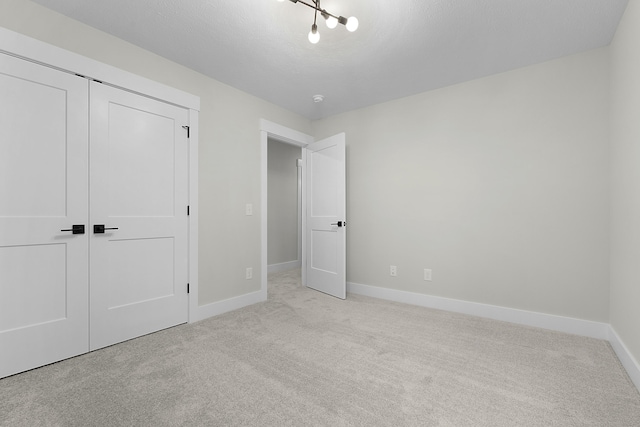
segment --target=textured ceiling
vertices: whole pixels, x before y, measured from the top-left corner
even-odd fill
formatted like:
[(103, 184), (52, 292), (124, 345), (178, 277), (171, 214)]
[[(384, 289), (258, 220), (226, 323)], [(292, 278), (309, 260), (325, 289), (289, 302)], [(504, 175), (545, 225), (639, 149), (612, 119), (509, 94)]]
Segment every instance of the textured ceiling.
[[(40, 4), (200, 72), (222, 82), (312, 119), (316, 119), (378, 103), (608, 45), (629, 0), (322, 0), (322, 7), (337, 15), (356, 16), (361, 24), (357, 32), (349, 33), (342, 25), (332, 31), (319, 21), (320, 42), (313, 46), (306, 38), (314, 17), (312, 9), (289, 1), (255, 0), (34, 0)], [(324, 103), (314, 103), (312, 97), (317, 94), (325, 95)]]

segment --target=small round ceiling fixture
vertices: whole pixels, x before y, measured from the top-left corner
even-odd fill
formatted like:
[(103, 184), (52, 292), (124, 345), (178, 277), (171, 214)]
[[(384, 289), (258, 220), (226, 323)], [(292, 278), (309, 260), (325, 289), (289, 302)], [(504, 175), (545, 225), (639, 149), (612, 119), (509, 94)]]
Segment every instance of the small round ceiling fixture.
[(319, 94), (313, 96), (313, 100), (316, 104), (317, 103), (323, 102), (324, 98), (324, 96)]

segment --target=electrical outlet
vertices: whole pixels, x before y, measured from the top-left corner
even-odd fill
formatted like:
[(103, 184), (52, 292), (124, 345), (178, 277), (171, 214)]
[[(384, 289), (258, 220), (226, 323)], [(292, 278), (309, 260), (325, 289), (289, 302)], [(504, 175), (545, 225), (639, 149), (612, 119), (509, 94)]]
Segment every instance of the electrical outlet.
[(432, 281), (432, 270), (430, 269), (424, 269), (424, 280), (427, 281)]
[(247, 216), (249, 216), (253, 215), (253, 205), (249, 203), (247, 204), (246, 205), (246, 209), (245, 211)]
[(397, 266), (391, 265), (390, 268), (390, 276), (396, 277), (397, 275)]
[(252, 267), (248, 267), (247, 269), (246, 267), (246, 279), (248, 280), (252, 279), (253, 271), (252, 272)]

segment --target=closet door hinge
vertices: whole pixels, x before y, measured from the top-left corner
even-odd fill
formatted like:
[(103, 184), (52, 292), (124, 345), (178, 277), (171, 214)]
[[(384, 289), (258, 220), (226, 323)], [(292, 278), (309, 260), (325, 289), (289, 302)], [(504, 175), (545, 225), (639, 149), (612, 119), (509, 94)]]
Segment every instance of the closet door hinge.
[(187, 292), (189, 295), (190, 291), (190, 285), (191, 284), (187, 283)]
[(190, 214), (190, 207), (188, 204), (187, 209), (187, 216), (191, 215)]
[(190, 126), (182, 126), (183, 129), (186, 129), (187, 133), (187, 137), (189, 140), (190, 136)]
[(95, 79), (91, 77), (86, 76), (78, 73), (73, 73), (77, 76), (81, 78), (85, 79), (101, 84), (103, 84), (103, 81)]

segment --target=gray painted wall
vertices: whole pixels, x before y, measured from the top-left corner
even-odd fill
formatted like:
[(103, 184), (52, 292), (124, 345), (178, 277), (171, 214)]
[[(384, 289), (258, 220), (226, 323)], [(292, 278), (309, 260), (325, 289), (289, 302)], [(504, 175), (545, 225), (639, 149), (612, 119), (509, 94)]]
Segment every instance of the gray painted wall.
[[(378, 105), (314, 122), (314, 136), (319, 138), (345, 131), (347, 144), (348, 278), (351, 282), (582, 319), (608, 322), (609, 314), (609, 57), (607, 49), (600, 49)], [(423, 269), (433, 269), (433, 282), (423, 281)], [(398, 277), (390, 277), (389, 265), (398, 266)]]
[(611, 153), (612, 165), (611, 292), (611, 325), (635, 358), (636, 363), (640, 363), (640, 1), (630, 1), (611, 47), (612, 71)]

